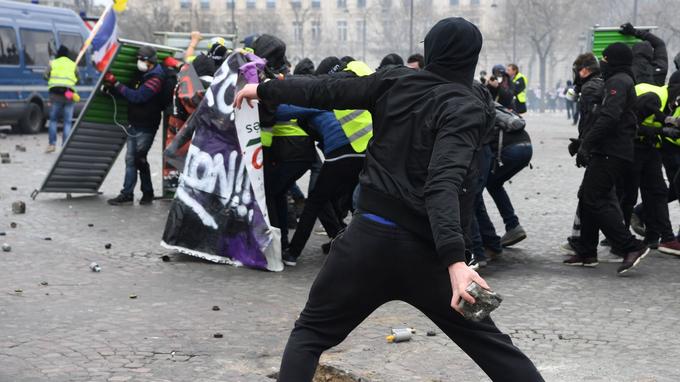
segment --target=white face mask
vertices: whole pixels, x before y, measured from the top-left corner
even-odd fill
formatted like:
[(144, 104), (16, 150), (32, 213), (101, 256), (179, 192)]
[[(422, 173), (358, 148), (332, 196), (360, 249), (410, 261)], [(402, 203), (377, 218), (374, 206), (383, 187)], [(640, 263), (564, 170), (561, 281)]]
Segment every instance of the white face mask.
[(138, 60), (137, 63), (137, 69), (142, 72), (146, 72), (148, 71), (148, 67), (146, 61), (140, 60)]

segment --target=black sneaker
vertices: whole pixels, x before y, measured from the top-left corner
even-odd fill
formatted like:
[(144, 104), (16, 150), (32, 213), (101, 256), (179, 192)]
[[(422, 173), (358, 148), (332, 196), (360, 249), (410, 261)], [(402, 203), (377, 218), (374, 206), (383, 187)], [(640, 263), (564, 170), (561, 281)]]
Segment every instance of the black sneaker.
[(654, 239), (649, 240), (645, 239), (643, 242), (645, 246), (646, 246), (652, 249), (658, 249), (659, 247), (659, 239), (654, 240)]
[(639, 236), (644, 237), (646, 233), (646, 229), (645, 225), (640, 216), (634, 210), (631, 216), (630, 225), (634, 232), (639, 235)]
[(285, 250), (282, 255), (282, 260), (284, 264), (284, 265), (293, 267), (297, 265), (297, 256), (292, 255), (289, 250)]
[(617, 274), (620, 275), (624, 274), (638, 265), (644, 257), (645, 257), (649, 254), (650, 250), (649, 248), (644, 248), (635, 252), (630, 252), (625, 256), (622, 264), (617, 270)]
[(563, 261), (563, 263), (566, 265), (576, 266), (593, 267), (597, 266), (599, 263), (597, 257), (582, 257), (578, 255), (574, 255)]
[(327, 242), (329, 243), (322, 244), (321, 247), (323, 254), (328, 254), (330, 252), (331, 246), (331, 242)]
[(107, 200), (107, 203), (114, 206), (132, 204), (134, 199), (133, 195), (129, 195), (119, 194), (118, 196), (112, 199)]
[(141, 205), (147, 205), (152, 204), (152, 203), (154, 199), (154, 194), (144, 194), (139, 203)]

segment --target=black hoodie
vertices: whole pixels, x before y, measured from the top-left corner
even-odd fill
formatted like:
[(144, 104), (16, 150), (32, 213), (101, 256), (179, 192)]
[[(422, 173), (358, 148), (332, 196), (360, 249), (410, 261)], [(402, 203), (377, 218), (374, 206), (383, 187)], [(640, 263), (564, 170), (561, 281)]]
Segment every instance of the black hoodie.
[(387, 218), (426, 242), (432, 243), (445, 266), (465, 259), (465, 243), (461, 219), (459, 198), (464, 190), (462, 185), (483, 138), (493, 125), (494, 114), (493, 107), (472, 88), (473, 77), (482, 41), (481, 33), (474, 25), (461, 18), (447, 18), (436, 24), (425, 38), (425, 70), (415, 71), (407, 67), (399, 67), (356, 78), (293, 79), (281, 81), (270, 81), (258, 87), (258, 95), (262, 100), (325, 109), (366, 109), (373, 114), (373, 139), (368, 146), (366, 163), (360, 177), (361, 187), (358, 209)]

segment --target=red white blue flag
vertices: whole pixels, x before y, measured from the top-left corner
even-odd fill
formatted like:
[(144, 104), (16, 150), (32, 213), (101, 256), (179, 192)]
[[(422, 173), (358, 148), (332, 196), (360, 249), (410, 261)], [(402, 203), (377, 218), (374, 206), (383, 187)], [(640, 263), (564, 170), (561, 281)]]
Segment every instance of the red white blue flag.
[(100, 28), (97, 32), (92, 41), (92, 47), (93, 49), (92, 58), (98, 71), (103, 72), (115, 53), (118, 45), (118, 29), (117, 25), (116, 12), (108, 12), (105, 16)]

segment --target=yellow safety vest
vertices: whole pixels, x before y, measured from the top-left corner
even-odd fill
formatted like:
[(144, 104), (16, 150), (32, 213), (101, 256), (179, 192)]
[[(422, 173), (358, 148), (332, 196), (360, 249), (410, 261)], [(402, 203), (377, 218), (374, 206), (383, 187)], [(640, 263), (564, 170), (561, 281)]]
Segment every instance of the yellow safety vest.
[[(668, 86), (656, 86), (651, 84), (645, 83), (641, 83), (635, 86), (636, 96), (640, 96), (651, 92), (656, 94), (660, 98), (661, 104), (660, 111), (664, 111), (669, 97), (668, 90)], [(645, 119), (641, 124), (648, 127), (654, 127), (659, 128), (663, 127), (661, 122), (655, 121), (655, 116), (652, 114)]]
[(291, 137), (300, 136), (305, 137), (309, 135), (301, 128), (299, 126), (296, 119), (288, 121), (279, 121), (272, 127), (263, 127), (260, 129), (262, 146), (267, 147), (271, 147), (273, 142), (273, 137)]
[(48, 88), (59, 87), (64, 87), (75, 91), (75, 87), (77, 80), (76, 72), (77, 68), (75, 62), (65, 56), (56, 59), (52, 61), (50, 74), (48, 82)]
[[(348, 139), (352, 147), (356, 152), (360, 153), (365, 151), (369, 142), (372, 137), (372, 118), (370, 112), (363, 110), (334, 110), (335, 117), (340, 123), (344, 132)], [(353, 61), (348, 63), (344, 71), (348, 71), (360, 76), (366, 76), (372, 74), (373, 70), (365, 63), (360, 61)]]
[(526, 77), (522, 74), (518, 72), (513, 79), (513, 83), (519, 81), (517, 80), (523, 79), (525, 84), (525, 87), (523, 91), (517, 94), (517, 100), (521, 103), (526, 103), (526, 90), (528, 86), (528, 81)]

